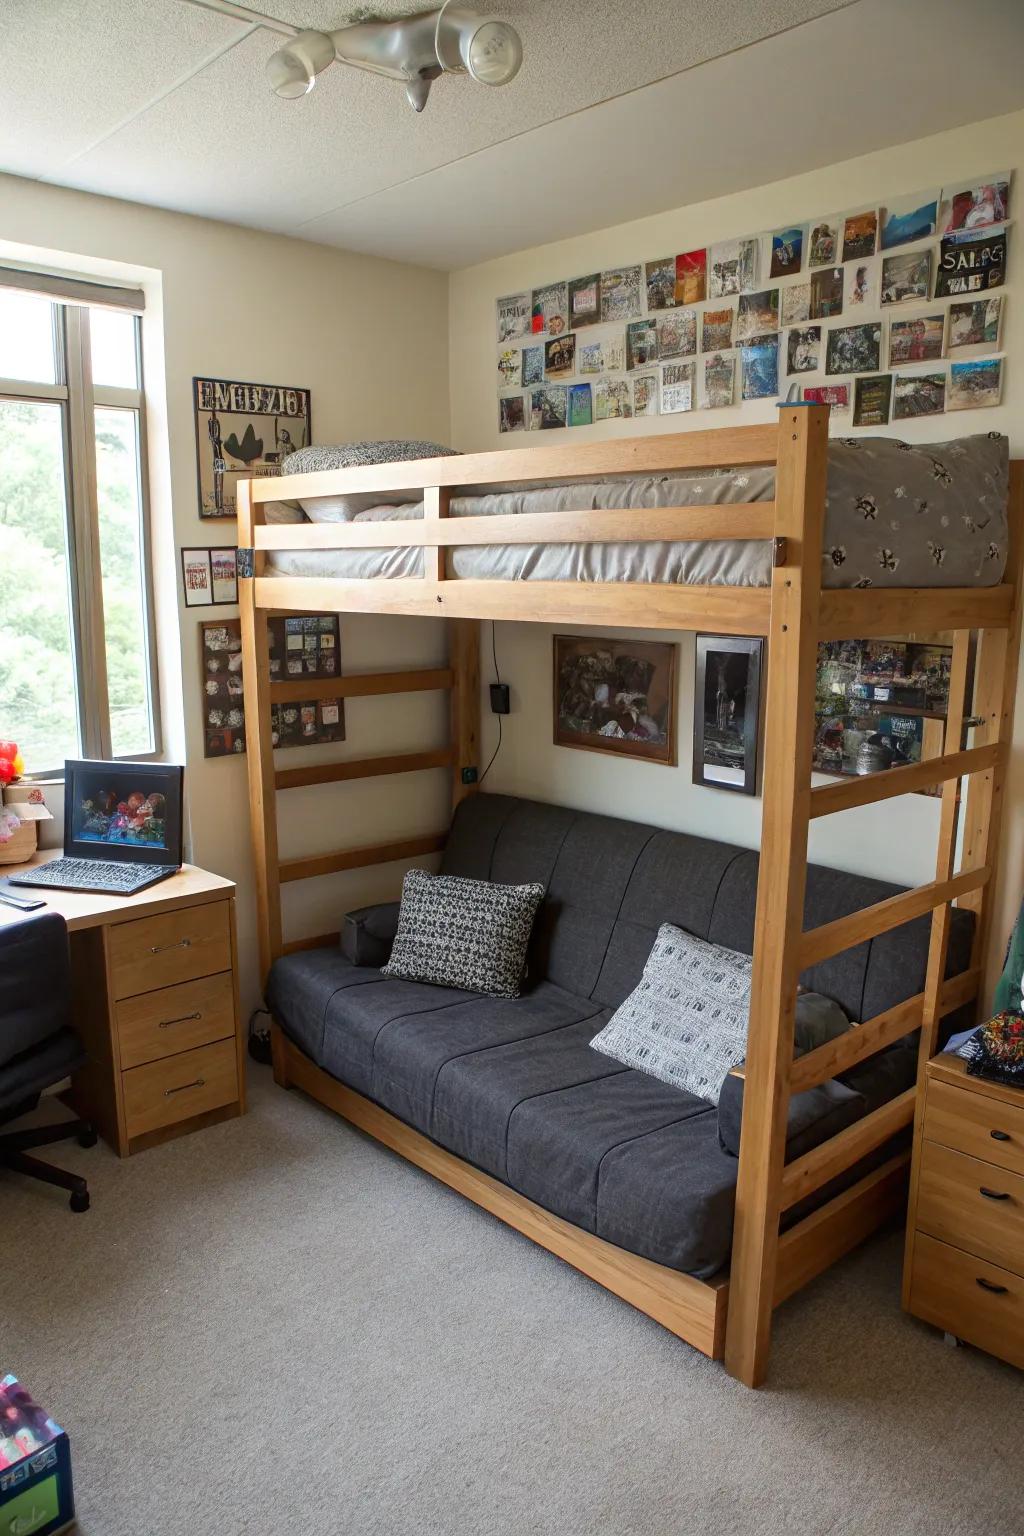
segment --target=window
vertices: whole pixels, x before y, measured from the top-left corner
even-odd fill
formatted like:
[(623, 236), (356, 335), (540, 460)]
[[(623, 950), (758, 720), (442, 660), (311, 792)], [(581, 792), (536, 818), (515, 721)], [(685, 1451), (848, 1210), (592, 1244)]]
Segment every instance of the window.
[[(75, 283), (32, 274), (33, 291), (22, 291), (28, 275), (0, 269), (0, 734), (18, 740), (29, 774), (59, 772), (65, 759), (80, 756), (146, 758), (160, 751), (151, 606), (144, 407), (139, 315), (126, 307), (104, 307), (103, 291), (88, 283), (92, 303), (75, 301)], [(110, 290), (121, 305), (133, 296)]]

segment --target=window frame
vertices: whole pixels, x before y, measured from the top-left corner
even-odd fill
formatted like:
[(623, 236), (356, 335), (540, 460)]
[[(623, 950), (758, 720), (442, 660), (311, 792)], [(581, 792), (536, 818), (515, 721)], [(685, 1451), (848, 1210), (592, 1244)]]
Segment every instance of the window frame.
[[(51, 303), (55, 384), (0, 377), (0, 400), (60, 404), (69, 578), (69, 604), (75, 679), (75, 705), (82, 757), (113, 760), (106, 656), (95, 433), (95, 408), (123, 408), (134, 413), (137, 446), (141, 596), (145, 649), (144, 670), (149, 704), (151, 747), (147, 752), (127, 754), (118, 760), (152, 761), (163, 757), (154, 607), (151, 514), (148, 473), (147, 428), (141, 326), (142, 295), (111, 288), (109, 304), (103, 288), (87, 283), (88, 298), (72, 280), (0, 269), (0, 288), (27, 290)], [(92, 381), (89, 309), (101, 306), (133, 314), (137, 388), (98, 385)], [(63, 778), (62, 764), (29, 767), (28, 778), (53, 780)]]

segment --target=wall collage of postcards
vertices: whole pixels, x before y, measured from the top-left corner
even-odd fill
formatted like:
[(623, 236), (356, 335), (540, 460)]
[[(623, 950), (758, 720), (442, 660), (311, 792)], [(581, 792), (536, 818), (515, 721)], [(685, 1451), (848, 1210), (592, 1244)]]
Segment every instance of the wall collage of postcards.
[(840, 424), (874, 428), (917, 417), (1000, 404), (1004, 356), (1001, 351), (1011, 172), (1001, 172), (892, 201), (630, 265), (555, 281), (496, 299), (499, 431), (571, 428), (615, 418), (648, 417), (785, 397), (795, 383), (802, 399), (829, 403)]

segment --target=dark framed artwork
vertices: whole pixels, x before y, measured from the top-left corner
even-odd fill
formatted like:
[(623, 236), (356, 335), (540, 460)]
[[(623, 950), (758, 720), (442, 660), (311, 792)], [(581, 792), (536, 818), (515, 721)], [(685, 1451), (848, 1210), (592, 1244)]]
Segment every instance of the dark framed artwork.
[(193, 378), (193, 401), (196, 429), (199, 514), (202, 519), (236, 517), (236, 485), (239, 479), (279, 476), (283, 459), (290, 453), (311, 443), (310, 390), (201, 377)]
[(761, 681), (764, 640), (759, 637), (731, 637), (698, 634), (696, 638), (696, 674), (693, 743), (693, 783), (753, 795), (757, 794), (761, 713)]
[(557, 745), (626, 756), (642, 761), (673, 765), (677, 762), (676, 644), (668, 642), (648, 642), (556, 634), (553, 638), (553, 740)]
[[(272, 682), (298, 684), (295, 699), (271, 704), (272, 745), (283, 749), (345, 740), (344, 704), (340, 697), (302, 698), (301, 684), (341, 675), (339, 620), (335, 615), (306, 615), (270, 620), (268, 668)], [(240, 619), (200, 620), (205, 757), (239, 755), (246, 751)]]

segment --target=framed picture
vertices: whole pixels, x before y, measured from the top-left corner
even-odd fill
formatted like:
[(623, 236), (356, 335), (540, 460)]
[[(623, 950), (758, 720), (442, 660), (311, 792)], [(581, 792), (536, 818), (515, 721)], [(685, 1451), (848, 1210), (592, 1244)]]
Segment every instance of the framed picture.
[(556, 745), (615, 754), (672, 766), (677, 762), (676, 723), (676, 644), (568, 635), (553, 636), (553, 739)]
[(237, 479), (280, 475), (282, 460), (292, 451), (310, 445), (310, 392), (306, 389), (197, 377), (193, 378), (193, 399), (196, 427), (199, 515), (203, 518), (235, 518)]
[(181, 548), (182, 578), (186, 607), (191, 607), (235, 604), (238, 600), (236, 560), (237, 551), (234, 546), (216, 548)]
[(203, 694), (204, 756), (209, 758), (244, 753), (246, 748), (243, 693), (241, 624), (239, 618), (215, 621), (199, 621)]
[[(204, 727), (204, 756), (215, 757), (240, 754), (246, 751), (240, 619), (200, 621)], [(270, 621), (268, 664), (271, 682), (308, 683), (341, 675), (339, 620), (336, 613), (276, 618)], [(281, 748), (321, 744), (345, 739), (344, 707), (341, 698), (302, 698), (300, 692), (297, 698), (271, 704), (272, 744)]]
[(696, 676), (693, 745), (693, 783), (756, 795), (761, 712), (761, 677), (764, 640), (759, 637), (726, 637), (698, 634), (696, 638)]

